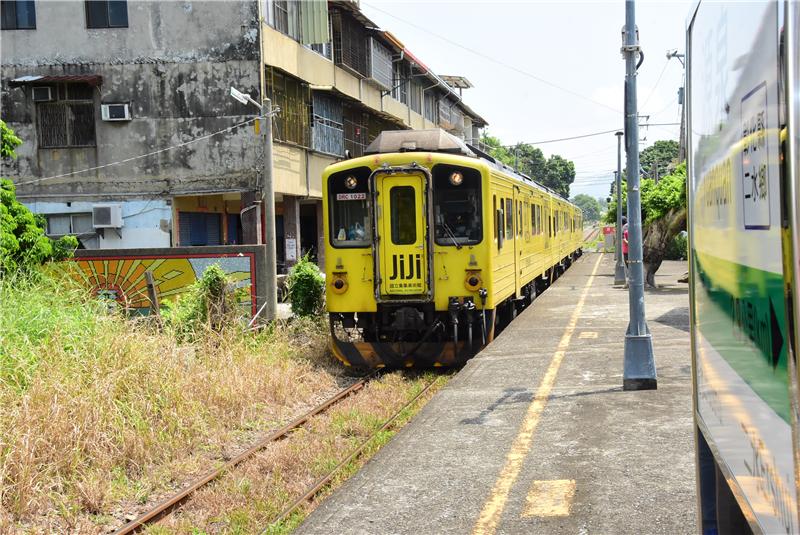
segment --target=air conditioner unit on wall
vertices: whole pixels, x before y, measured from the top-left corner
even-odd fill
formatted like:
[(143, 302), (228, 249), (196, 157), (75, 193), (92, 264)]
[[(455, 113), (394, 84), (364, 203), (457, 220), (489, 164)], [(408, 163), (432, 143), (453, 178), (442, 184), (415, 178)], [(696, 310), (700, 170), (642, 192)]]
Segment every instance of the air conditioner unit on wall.
[(130, 111), (130, 105), (127, 103), (119, 103), (117, 104), (101, 104), (101, 117), (103, 121), (130, 121), (132, 118)]
[(123, 228), (122, 207), (118, 204), (97, 204), (92, 207), (92, 220), (93, 228), (97, 229), (108, 228)]
[(32, 87), (32, 100), (35, 102), (47, 102), (53, 100), (52, 95), (52, 88), (45, 86), (41, 86), (37, 87)]

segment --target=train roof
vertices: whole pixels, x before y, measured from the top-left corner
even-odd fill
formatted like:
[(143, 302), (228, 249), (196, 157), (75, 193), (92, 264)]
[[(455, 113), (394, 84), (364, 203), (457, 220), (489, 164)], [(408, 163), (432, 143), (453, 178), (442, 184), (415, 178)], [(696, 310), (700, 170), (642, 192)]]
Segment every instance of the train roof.
[(533, 178), (510, 167), (497, 160), (487, 153), (465, 142), (459, 138), (441, 129), (436, 129), (412, 130), (387, 130), (380, 133), (364, 150), (364, 155), (410, 152), (434, 152), (451, 154), (483, 160), (491, 167), (508, 175), (522, 182), (528, 183), (570, 202), (557, 192), (537, 182)]

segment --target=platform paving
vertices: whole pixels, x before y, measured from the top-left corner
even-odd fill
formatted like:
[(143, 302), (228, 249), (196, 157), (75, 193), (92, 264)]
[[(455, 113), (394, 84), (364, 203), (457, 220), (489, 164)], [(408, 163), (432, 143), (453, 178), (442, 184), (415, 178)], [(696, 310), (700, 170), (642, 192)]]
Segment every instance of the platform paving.
[(613, 286), (614, 264), (612, 254), (587, 253), (525, 311), (495, 341), (471, 361), (365, 467), (318, 507), (296, 531), (302, 534), (425, 534), (458, 533), (671, 534), (696, 532), (687, 285), (676, 281), (686, 270), (686, 262), (664, 262), (656, 277), (661, 288), (646, 292), (647, 321), (652, 333), (658, 376), (657, 391), (622, 391), (623, 347), (628, 311), (627, 290)]

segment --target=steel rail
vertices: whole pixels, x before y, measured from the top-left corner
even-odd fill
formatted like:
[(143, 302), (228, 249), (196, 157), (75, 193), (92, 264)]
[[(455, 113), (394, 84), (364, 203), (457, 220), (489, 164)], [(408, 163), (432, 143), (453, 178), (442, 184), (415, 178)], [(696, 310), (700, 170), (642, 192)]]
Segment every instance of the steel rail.
[(418, 400), (423, 395), (427, 392), (439, 381), (440, 377), (437, 377), (402, 407), (391, 416), (380, 428), (375, 431), (366, 439), (344, 459), (337, 464), (328, 474), (317, 480), (313, 486), (301, 497), (294, 502), (280, 514), (278, 518), (262, 531), (261, 535), (267, 534), (269, 530), (287, 518), (301, 505), (314, 497), (334, 476), (339, 470), (359, 455), (374, 438), (381, 432), (387, 429), (404, 411)]
[(128, 535), (137, 531), (149, 523), (160, 517), (185, 500), (196, 491), (220, 476), (257, 452), (263, 449), (271, 443), (285, 436), (293, 430), (301, 426), (314, 416), (323, 412), (342, 399), (362, 389), (377, 373), (372, 373), (334, 395), (318, 406), (266, 436), (246, 450), (232, 458), (219, 468), (210, 471), (196, 480), (184, 489), (123, 526), (113, 533), (116, 535)]

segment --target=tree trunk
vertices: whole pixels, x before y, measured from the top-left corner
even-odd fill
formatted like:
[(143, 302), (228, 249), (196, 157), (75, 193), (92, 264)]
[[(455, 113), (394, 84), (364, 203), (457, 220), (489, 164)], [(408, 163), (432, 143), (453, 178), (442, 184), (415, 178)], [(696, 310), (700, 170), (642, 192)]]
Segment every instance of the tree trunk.
[(670, 210), (665, 216), (653, 222), (646, 227), (643, 238), (643, 260), (645, 271), (645, 285), (656, 288), (655, 275), (663, 260), (669, 245), (678, 233), (685, 229), (687, 213), (685, 208)]

